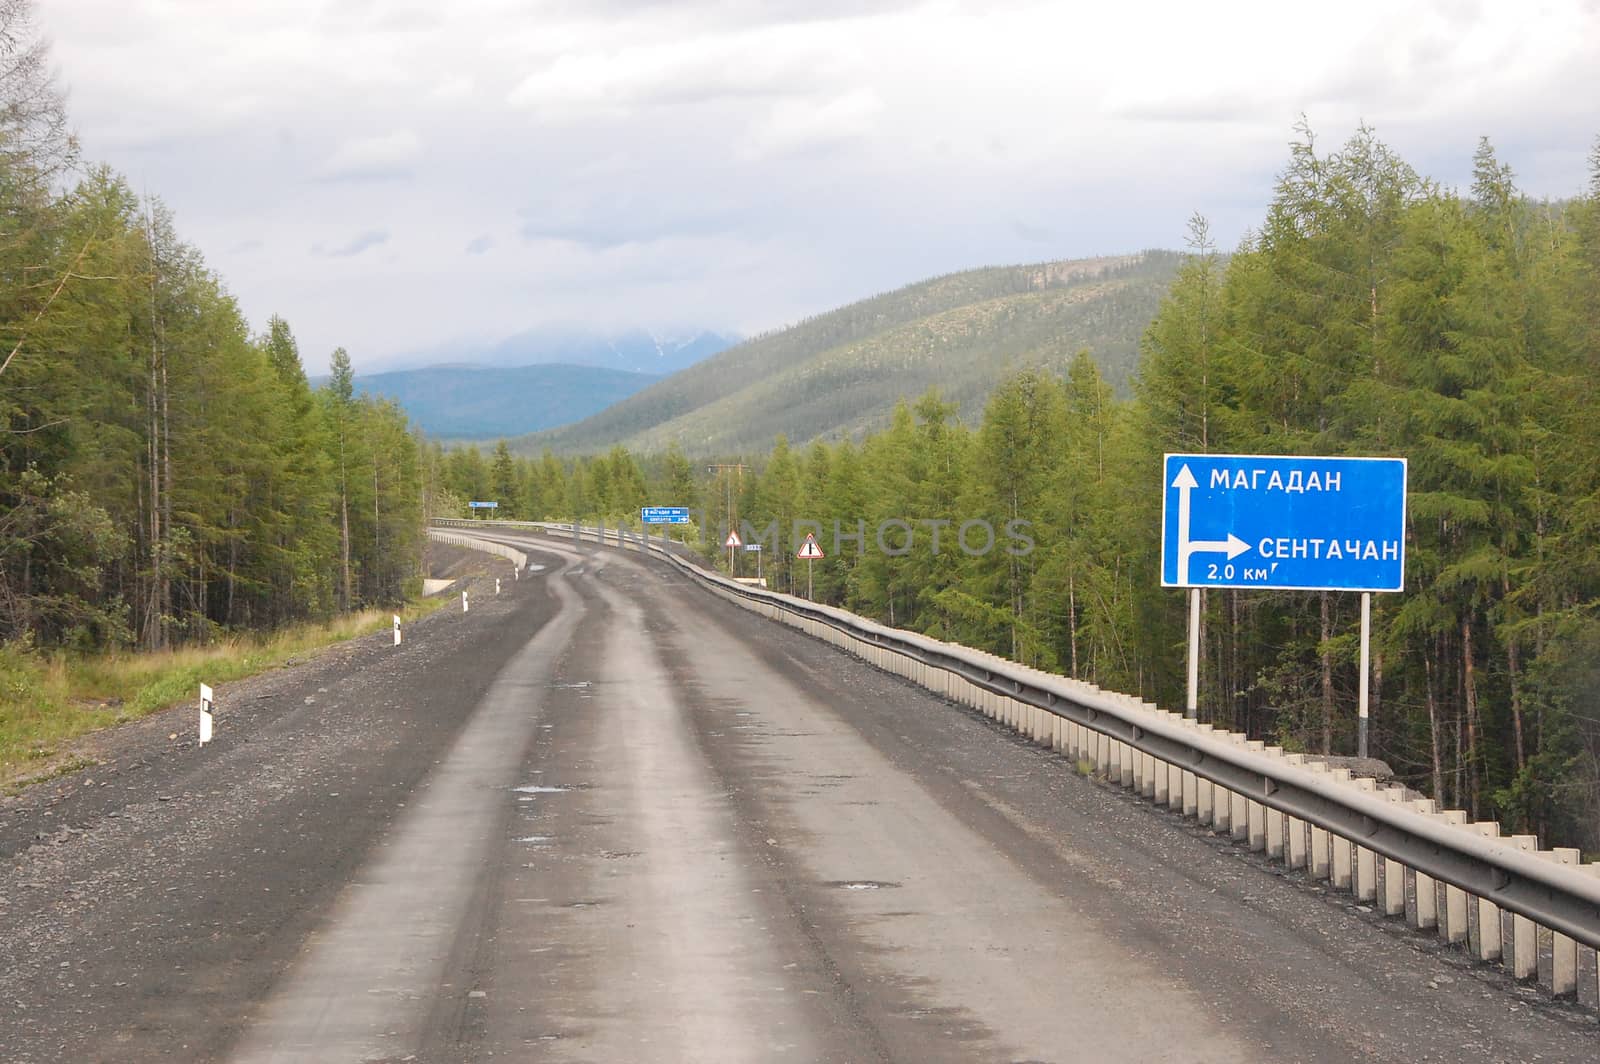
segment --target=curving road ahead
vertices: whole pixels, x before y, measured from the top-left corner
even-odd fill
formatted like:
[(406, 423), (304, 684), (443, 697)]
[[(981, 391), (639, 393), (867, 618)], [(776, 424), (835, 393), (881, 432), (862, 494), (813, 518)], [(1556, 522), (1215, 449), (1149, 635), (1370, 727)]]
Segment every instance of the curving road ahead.
[(1322, 889), (1075, 773), (1064, 760), (832, 649), (708, 595), (671, 567), (632, 555), (534, 539), (528, 548), (546, 569), (494, 596), (481, 582), (469, 614), (444, 610), (416, 628), (398, 650), (375, 638), (298, 668), (223, 690), (220, 740), (203, 751), (166, 739), (189, 715), (121, 731), (116, 759), (0, 805), (0, 1060), (433, 1061), (1107, 1061), (1594, 1060), (1594, 1021), (1539, 1002)]

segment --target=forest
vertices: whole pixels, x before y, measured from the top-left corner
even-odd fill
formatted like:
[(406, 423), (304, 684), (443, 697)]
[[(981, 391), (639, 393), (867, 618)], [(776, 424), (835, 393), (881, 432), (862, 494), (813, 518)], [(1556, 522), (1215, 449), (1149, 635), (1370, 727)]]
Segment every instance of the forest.
[(205, 643), (224, 630), (270, 629), (367, 605), (399, 602), (418, 575), (423, 531), (422, 449), (397, 406), (356, 397), (348, 353), (334, 352), (332, 380), (322, 389), (310, 388), (290, 326), (276, 316), (255, 336), (222, 281), (178, 232), (159, 200), (135, 195), (124, 176), (81, 160), (44, 42), (31, 33), (27, 3), (0, 4), (0, 496), (0, 655), (48, 649), (164, 648)]
[[(427, 516), (465, 516), (467, 500), (497, 499), (500, 517), (636, 523), (640, 505), (690, 505), (703, 511), (700, 547), (718, 565), (723, 525), (781, 529), (764, 574), (782, 590), (806, 589), (788, 534), (798, 520), (816, 522), (828, 557), (812, 570), (814, 596), (889, 622), (1176, 706), (1184, 677), (1184, 593), (1158, 586), (1160, 467), (1164, 452), (1401, 456), (1409, 460), (1406, 590), (1375, 600), (1371, 751), (1424, 794), (1546, 841), (1600, 852), (1600, 266), (1600, 143), (1590, 155), (1588, 185), (1561, 202), (1527, 197), (1486, 139), (1476, 146), (1470, 188), (1453, 189), (1420, 174), (1366, 127), (1329, 152), (1300, 124), (1263, 219), (1238, 247), (1224, 254), (1196, 216), (1177, 275), (1144, 335), (1126, 394), (1094, 353), (1042, 335), (984, 401), (932, 391), (899, 403), (885, 427), (706, 460), (672, 446), (640, 457), (619, 446), (585, 458), (444, 449), (415, 435), (398, 406), (357, 395), (348, 353), (333, 351), (331, 380), (313, 390), (289, 324), (274, 316), (259, 335), (157, 199), (135, 194), (124, 176), (81, 160), (44, 47), (21, 22), (5, 22), (0, 77), (0, 656), (180, 646), (403, 600), (418, 580)], [(1354, 750), (1358, 595), (1224, 590), (1204, 594), (1201, 718), (1309, 753), (1346, 754)], [(975, 520), (1028, 523), (1032, 552), (933, 550), (925, 530)], [(892, 519), (915, 526), (911, 550), (831, 537)], [(929, 296), (937, 282), (862, 305), (861, 315)], [(814, 321), (847, 339), (876, 326), (848, 315)], [(957, 277), (1015, 288), (1034, 284), (1013, 270)], [(0, 21), (26, 17), (26, 3), (5, 2)]]
[[(675, 449), (641, 459), (620, 448), (575, 462), (468, 450), (437, 455), (441, 498), (500, 498), (503, 516), (630, 521), (641, 504), (699, 506), (707, 516), (702, 545), (708, 559), (726, 566), (719, 533), (732, 508), (735, 525), (790, 529), (797, 518), (820, 523), (828, 558), (813, 569), (815, 597), (900, 625), (1173, 705), (1182, 704), (1185, 593), (1158, 587), (1161, 455), (1171, 452), (1404, 456), (1410, 462), (1405, 592), (1375, 597), (1371, 752), (1424, 794), (1553, 843), (1600, 851), (1600, 353), (1600, 144), (1591, 156), (1589, 186), (1569, 201), (1529, 199), (1486, 140), (1477, 146), (1470, 189), (1450, 189), (1417, 173), (1366, 127), (1330, 153), (1301, 125), (1261, 225), (1228, 255), (1216, 248), (1203, 218), (1191, 221), (1185, 264), (1142, 341), (1132, 396), (1120, 400), (1086, 350), (1060, 374), (1029, 368), (1006, 378), (971, 425), (935, 390), (897, 408), (889, 428), (866, 436), (719, 460), (715, 472)], [(1354, 753), (1359, 595), (1231, 590), (1204, 594), (1201, 719), (1313, 753)], [(930, 550), (926, 537), (902, 555), (851, 542), (834, 552), (830, 529), (895, 518), (913, 523), (1028, 520), (1037, 549), (1025, 555)], [(789, 543), (766, 557), (770, 582), (805, 592)]]

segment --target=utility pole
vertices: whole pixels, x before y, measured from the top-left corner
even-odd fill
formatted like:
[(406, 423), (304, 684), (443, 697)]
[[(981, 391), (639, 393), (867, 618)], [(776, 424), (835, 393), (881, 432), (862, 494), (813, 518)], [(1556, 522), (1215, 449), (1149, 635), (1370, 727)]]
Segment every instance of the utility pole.
[[(728, 473), (737, 473), (742, 483), (742, 475), (747, 466), (742, 463), (720, 463), (707, 465), (706, 470), (709, 474), (725, 476), (727, 488), (726, 512), (727, 516), (727, 527), (730, 533), (736, 532), (734, 504), (733, 477)], [(730, 576), (736, 577), (735, 548), (729, 546), (729, 566)]]

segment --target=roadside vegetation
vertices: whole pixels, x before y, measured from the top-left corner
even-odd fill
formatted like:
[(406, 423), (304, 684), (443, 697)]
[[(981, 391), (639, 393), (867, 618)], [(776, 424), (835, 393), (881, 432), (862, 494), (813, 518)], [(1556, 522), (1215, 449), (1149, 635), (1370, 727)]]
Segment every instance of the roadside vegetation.
[[(171, 705), (196, 701), (199, 683), (216, 685), (280, 667), (332, 645), (388, 628), (394, 611), (369, 609), (340, 615), (327, 621), (301, 623), (270, 634), (239, 633), (201, 645), (154, 652), (122, 650), (85, 653), (66, 650), (36, 651), (16, 641), (0, 648), (0, 790), (82, 764), (69, 741), (98, 729), (135, 720)], [(446, 600), (438, 596), (400, 609), (403, 624), (436, 611)]]
[(178, 235), (175, 220), (157, 199), (138, 196), (123, 175), (82, 159), (29, 0), (0, 3), (0, 780), (54, 756), (73, 735), (191, 696), (199, 678), (225, 681), (379, 625), (419, 587), (427, 488), (422, 446), (398, 406), (355, 395), (349, 354), (335, 350), (328, 384), (311, 389), (289, 324), (275, 316), (255, 335), (222, 281)]

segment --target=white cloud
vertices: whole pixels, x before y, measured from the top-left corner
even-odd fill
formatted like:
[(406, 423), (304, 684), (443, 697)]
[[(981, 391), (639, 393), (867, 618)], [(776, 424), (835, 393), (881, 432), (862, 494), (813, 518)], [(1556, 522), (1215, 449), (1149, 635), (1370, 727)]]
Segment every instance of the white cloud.
[(1416, 167), (1450, 183), (1466, 178), (1477, 136), (1488, 134), (1532, 194), (1569, 196), (1583, 185), (1600, 89), (1600, 8), (1591, 0), (1542, 0), (1539, 6), (1418, 0), (1347, 0), (1338, 10), (1262, 0), (1216, 5), (1138, 0), (1094, 5), (1045, 0), (546, 0), (531, 12), (525, 0), (227, 0), (39, 0), (87, 159), (108, 161), (173, 207), (181, 233), (206, 251), (254, 321), (284, 313), (310, 353), (346, 344), (363, 369), (400, 350), (561, 321), (610, 327), (688, 325), (758, 330), (923, 276), (983, 263), (1083, 255), (1178, 243), (1190, 212), (1208, 213), (1224, 245), (1261, 217), (1296, 117), (1304, 111), (1331, 150), (1363, 119)]
[(883, 109), (883, 102), (872, 89), (858, 89), (826, 100), (792, 99), (779, 100), (751, 131), (747, 146), (750, 156), (761, 157), (798, 153), (832, 146), (869, 135)]
[(388, 134), (349, 141), (339, 146), (316, 170), (317, 179), (327, 181), (383, 180), (410, 177), (415, 163), (422, 155), (422, 142), (416, 134), (407, 129)]
[(387, 243), (391, 234), (386, 230), (370, 230), (360, 233), (339, 246), (326, 250), (319, 244), (312, 247), (313, 254), (320, 255), (331, 258), (347, 258), (356, 256), (367, 250)]

